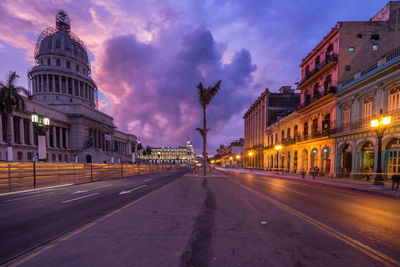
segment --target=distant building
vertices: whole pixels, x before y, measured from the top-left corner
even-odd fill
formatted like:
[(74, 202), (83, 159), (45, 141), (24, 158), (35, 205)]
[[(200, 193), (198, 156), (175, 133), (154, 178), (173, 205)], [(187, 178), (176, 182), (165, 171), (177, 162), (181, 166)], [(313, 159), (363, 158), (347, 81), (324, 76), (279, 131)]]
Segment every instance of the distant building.
[(213, 160), (215, 160), (218, 165), (225, 166), (231, 166), (242, 167), (243, 165), (243, 154), (244, 140), (245, 139), (241, 138), (229, 144), (229, 145), (225, 147), (226, 146), (221, 145), (216, 154), (213, 158)]
[(256, 101), (252, 105), (243, 116), (244, 122), (244, 149), (245, 153), (244, 158), (244, 166), (258, 168), (263, 168), (264, 157), (263, 150), (267, 143), (266, 142), (265, 133), (267, 126), (293, 112), (298, 108), (300, 101), (300, 95), (293, 89), (289, 86), (284, 86), (279, 89), (279, 93), (273, 93), (266, 89)]
[(140, 158), (146, 162), (164, 164), (162, 163), (175, 164), (191, 164), (195, 162), (195, 154), (193, 148), (193, 146), (189, 140), (186, 142), (186, 146), (174, 147), (151, 147), (151, 155), (143, 155), (143, 149), (141, 152)]
[[(12, 151), (9, 156), (14, 161), (32, 161), (38, 158), (38, 133), (30, 119), (33, 112), (49, 117), (51, 124), (46, 134), (47, 162), (92, 162), (96, 163), (129, 162), (135, 161), (135, 149), (137, 142), (136, 136), (116, 130), (112, 117), (97, 110), (97, 87), (90, 74), (91, 70), (87, 52), (83, 42), (70, 31), (70, 22), (66, 12), (59, 11), (56, 18), (56, 28), (48, 28), (39, 36), (34, 53), (35, 65), (28, 73), (33, 100), (26, 99), (26, 111), (13, 111), (10, 123)], [(7, 160), (6, 146), (7, 138), (6, 126), (7, 122), (7, 117), (0, 117), (0, 160)]]

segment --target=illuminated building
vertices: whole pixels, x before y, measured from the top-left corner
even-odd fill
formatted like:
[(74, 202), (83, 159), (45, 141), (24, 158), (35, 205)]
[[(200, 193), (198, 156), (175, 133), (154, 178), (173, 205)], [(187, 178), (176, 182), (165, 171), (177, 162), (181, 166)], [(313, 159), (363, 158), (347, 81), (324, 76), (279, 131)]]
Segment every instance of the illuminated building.
[(193, 148), (193, 146), (189, 140), (186, 142), (186, 146), (176, 147), (151, 147), (151, 155), (143, 155), (144, 150), (142, 150), (140, 155), (141, 159), (147, 162), (156, 163), (185, 164), (191, 164), (195, 162), (195, 154)]

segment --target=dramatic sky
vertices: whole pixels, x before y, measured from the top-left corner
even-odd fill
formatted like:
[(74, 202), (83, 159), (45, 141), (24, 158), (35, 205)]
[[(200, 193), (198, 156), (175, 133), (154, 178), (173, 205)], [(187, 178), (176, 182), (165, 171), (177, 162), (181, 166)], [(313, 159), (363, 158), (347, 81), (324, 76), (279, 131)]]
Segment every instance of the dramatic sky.
[(114, 122), (120, 129), (137, 135), (145, 145), (160, 146), (171, 146), (184, 145), (188, 137), (193, 141), (197, 153), (201, 153), (202, 141), (195, 127), (202, 127), (202, 112), (198, 100), (196, 85), (200, 82), (207, 86), (222, 80), (221, 92), (214, 98), (207, 111), (209, 131), (208, 146), (209, 154), (213, 154), (220, 144), (228, 144), (243, 135), (243, 114), (265, 88), (275, 92), (283, 85), (292, 85), (300, 79), (299, 62), (338, 21), (368, 20), (388, 2), (381, 0), (215, 0), (124, 0), (118, 1), (98, 0), (50, 0), (0, 0), (0, 79), (4, 80), (9, 70), (16, 70), (20, 77), (19, 84), (28, 87), (26, 73), (33, 65), (33, 53), (36, 40), (41, 31), (50, 26), (55, 26), (55, 14), (60, 7), (69, 14), (73, 32), (83, 40), (89, 51), (93, 77), (99, 88), (99, 109), (115, 118)]

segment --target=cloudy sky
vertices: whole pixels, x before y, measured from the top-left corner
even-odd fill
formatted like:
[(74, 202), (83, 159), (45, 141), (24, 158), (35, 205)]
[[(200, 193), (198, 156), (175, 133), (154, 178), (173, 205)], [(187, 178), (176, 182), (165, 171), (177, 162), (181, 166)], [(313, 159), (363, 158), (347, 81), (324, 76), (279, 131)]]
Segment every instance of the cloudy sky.
[(138, 136), (145, 145), (160, 146), (183, 146), (188, 137), (193, 141), (197, 153), (201, 152), (201, 137), (194, 129), (202, 126), (201, 108), (198, 102), (196, 85), (201, 82), (207, 86), (222, 80), (221, 90), (209, 106), (207, 113), (210, 130), (208, 144), (209, 155), (221, 144), (227, 144), (243, 135), (243, 114), (265, 88), (275, 92), (283, 85), (294, 85), (300, 78), (300, 61), (338, 21), (368, 20), (388, 2), (381, 0), (211, 0), (126, 0), (122, 1), (48, 0), (1, 0), (0, 5), (0, 79), (4, 80), (9, 70), (16, 70), (20, 77), (19, 84), (28, 87), (26, 73), (33, 65), (33, 52), (38, 35), (46, 28), (55, 25), (55, 14), (60, 7), (70, 15), (72, 31), (82, 39), (89, 50), (93, 77), (99, 88), (99, 109), (113, 116), (119, 129), (130, 132)]

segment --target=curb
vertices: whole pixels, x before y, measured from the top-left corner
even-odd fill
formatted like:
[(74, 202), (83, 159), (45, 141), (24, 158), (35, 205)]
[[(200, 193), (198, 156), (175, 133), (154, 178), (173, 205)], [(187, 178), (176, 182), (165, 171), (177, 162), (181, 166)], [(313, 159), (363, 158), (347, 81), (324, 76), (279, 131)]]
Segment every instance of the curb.
[[(261, 176), (263, 176), (280, 179), (285, 179), (287, 180), (300, 182), (310, 184), (325, 185), (323, 186), (339, 189), (337, 188), (342, 188), (359, 192), (369, 193), (369, 194), (388, 197), (391, 198), (400, 199), (400, 194), (396, 195), (380, 191), (379, 192), (380, 189), (371, 190), (360, 188), (358, 188), (344, 184), (338, 185), (339, 184), (334, 184), (324, 183), (320, 181), (316, 180), (297, 179), (286, 176), (281, 176), (273, 174), (264, 173), (249, 172), (249, 173)], [(240, 169), (226, 169), (218, 168), (217, 170), (223, 171), (240, 172)]]

